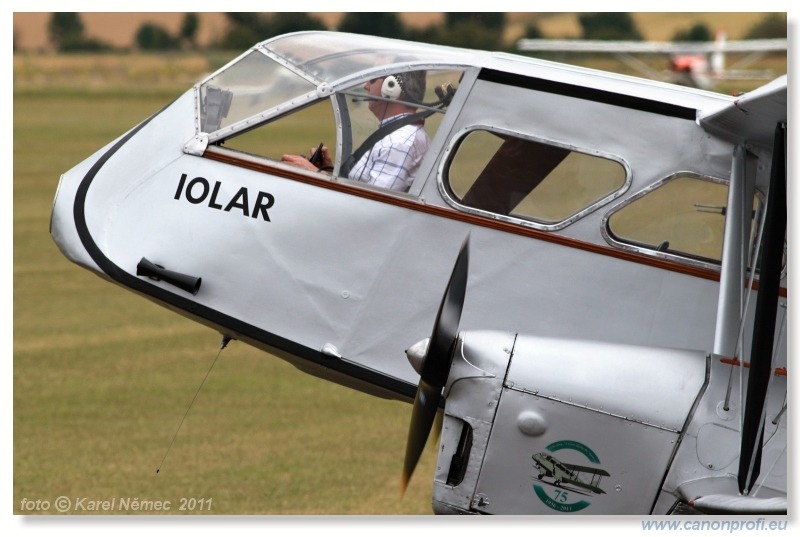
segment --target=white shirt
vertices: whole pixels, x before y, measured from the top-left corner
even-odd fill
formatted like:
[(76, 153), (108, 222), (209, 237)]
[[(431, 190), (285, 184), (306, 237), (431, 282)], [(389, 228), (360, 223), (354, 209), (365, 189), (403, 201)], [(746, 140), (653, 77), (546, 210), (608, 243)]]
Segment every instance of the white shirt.
[[(380, 140), (366, 153), (359, 160), (353, 167), (348, 176), (351, 179), (393, 190), (408, 191), (413, 182), (421, 162), (430, 145), (430, 140), (423, 126), (419, 124), (410, 124), (402, 127), (390, 133)], [(385, 120), (381, 123), (381, 127), (403, 117), (409, 114), (402, 114)]]

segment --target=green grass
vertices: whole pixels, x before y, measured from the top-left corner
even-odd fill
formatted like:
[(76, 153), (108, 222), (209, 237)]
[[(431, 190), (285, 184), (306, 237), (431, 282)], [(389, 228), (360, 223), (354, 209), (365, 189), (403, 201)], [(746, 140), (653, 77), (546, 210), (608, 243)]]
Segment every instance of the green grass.
[(155, 473), (196, 390), (218, 352), (220, 335), (89, 273), (63, 258), (48, 233), (50, 211), (59, 175), (173, 99), (183, 88), (156, 90), (119, 90), (63, 93), (41, 89), (14, 92), (13, 213), (13, 513), (23, 514), (22, 499), (49, 501), (52, 507), (36, 513), (57, 513), (53, 504), (58, 496), (99, 500), (122, 498), (172, 501), (171, 514), (179, 514), (180, 497), (213, 499), (210, 509), (192, 514), (429, 514), (435, 450), (427, 450), (404, 498), (400, 498), (400, 477), (411, 405), (376, 398), (303, 374), (284, 362), (236, 341), (231, 343), (214, 366), (159, 472)]

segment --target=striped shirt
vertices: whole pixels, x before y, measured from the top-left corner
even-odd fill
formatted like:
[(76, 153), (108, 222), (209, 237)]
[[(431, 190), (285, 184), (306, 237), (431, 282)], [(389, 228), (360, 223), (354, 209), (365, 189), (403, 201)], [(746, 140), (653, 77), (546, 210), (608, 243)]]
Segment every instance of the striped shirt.
[[(380, 187), (404, 192), (408, 191), (413, 182), (421, 162), (430, 145), (430, 139), (422, 125), (418, 124), (412, 124), (400, 128), (387, 135), (380, 140), (366, 153), (359, 160), (353, 167), (348, 176), (351, 179)], [(402, 114), (385, 120), (381, 123), (381, 127), (403, 117), (409, 114)]]

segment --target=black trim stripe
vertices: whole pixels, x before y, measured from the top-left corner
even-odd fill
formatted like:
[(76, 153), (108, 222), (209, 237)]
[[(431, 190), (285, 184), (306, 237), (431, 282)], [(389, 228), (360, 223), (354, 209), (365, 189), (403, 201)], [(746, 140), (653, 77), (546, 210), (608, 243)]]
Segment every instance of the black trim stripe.
[(615, 93), (604, 90), (575, 85), (484, 68), (479, 72), (478, 79), (505, 85), (534, 90), (606, 104), (672, 117), (694, 121), (698, 113), (695, 109), (633, 96)]
[(153, 299), (167, 307), (184, 312), (202, 324), (223, 328), (222, 332), (240, 339), (258, 342), (267, 347), (303, 360), (318, 368), (314, 370), (303, 367), (304, 371), (314, 374), (329, 370), (377, 388), (376, 392), (383, 390), (409, 400), (413, 400), (417, 389), (415, 385), (348, 361), (323, 355), (320, 350), (312, 349), (249, 324), (152, 284), (147, 280), (133, 276), (107, 258), (94, 241), (89, 231), (84, 210), (88, 190), (98, 173), (113, 155), (160, 113), (160, 111), (143, 122), (118, 141), (94, 163), (82, 180), (76, 192), (73, 210), (73, 215), (77, 231), (83, 246), (102, 271), (119, 284)]

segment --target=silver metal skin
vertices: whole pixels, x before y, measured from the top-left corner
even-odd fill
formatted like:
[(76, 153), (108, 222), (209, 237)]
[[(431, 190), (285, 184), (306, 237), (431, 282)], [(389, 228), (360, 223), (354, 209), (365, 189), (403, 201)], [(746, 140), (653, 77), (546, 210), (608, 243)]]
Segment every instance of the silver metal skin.
[[(434, 485), (434, 510), (444, 513), (548, 514), (663, 514), (707, 494), (733, 495), (746, 374), (738, 364), (749, 361), (758, 285), (746, 286), (763, 211), (753, 221), (751, 200), (768, 196), (774, 124), (786, 123), (786, 76), (741, 98), (517, 56), (328, 32), (300, 32), (260, 43), (61, 176), (52, 212), (51, 236), (66, 257), (95, 274), (223, 334), (285, 359), (303, 371), (378, 396), (413, 402), (437, 309), (461, 243), (469, 235), (469, 277), (449, 379), (443, 393), (444, 425)], [(623, 173), (617, 185), (554, 222), (544, 223), (512, 211), (503, 214), (464, 203), (455, 185), (454, 161), (464, 158), (465, 139), (477, 130), (614, 162)], [(386, 191), (337, 176), (342, 163), (358, 144), (359, 90), (369, 79), (416, 69), (452, 78), (457, 88), (451, 102), (428, 121), (432, 143), (408, 192)], [(720, 259), (712, 259), (616, 236), (609, 227), (615, 216), (680, 176), (729, 187)], [(237, 136), (291, 119), (313, 104), (331, 109), (335, 169), (324, 173), (304, 170), (280, 161), (280, 155), (247, 153), (230, 147)], [(786, 417), (779, 418), (787, 396), (786, 377), (776, 373), (769, 387), (759, 498), (786, 495)], [(772, 369), (783, 373), (787, 364), (787, 271), (782, 272)], [(203, 279), (195, 296), (166, 281), (136, 275), (143, 257), (172, 273)], [(563, 197), (578, 196), (581, 181)]]

